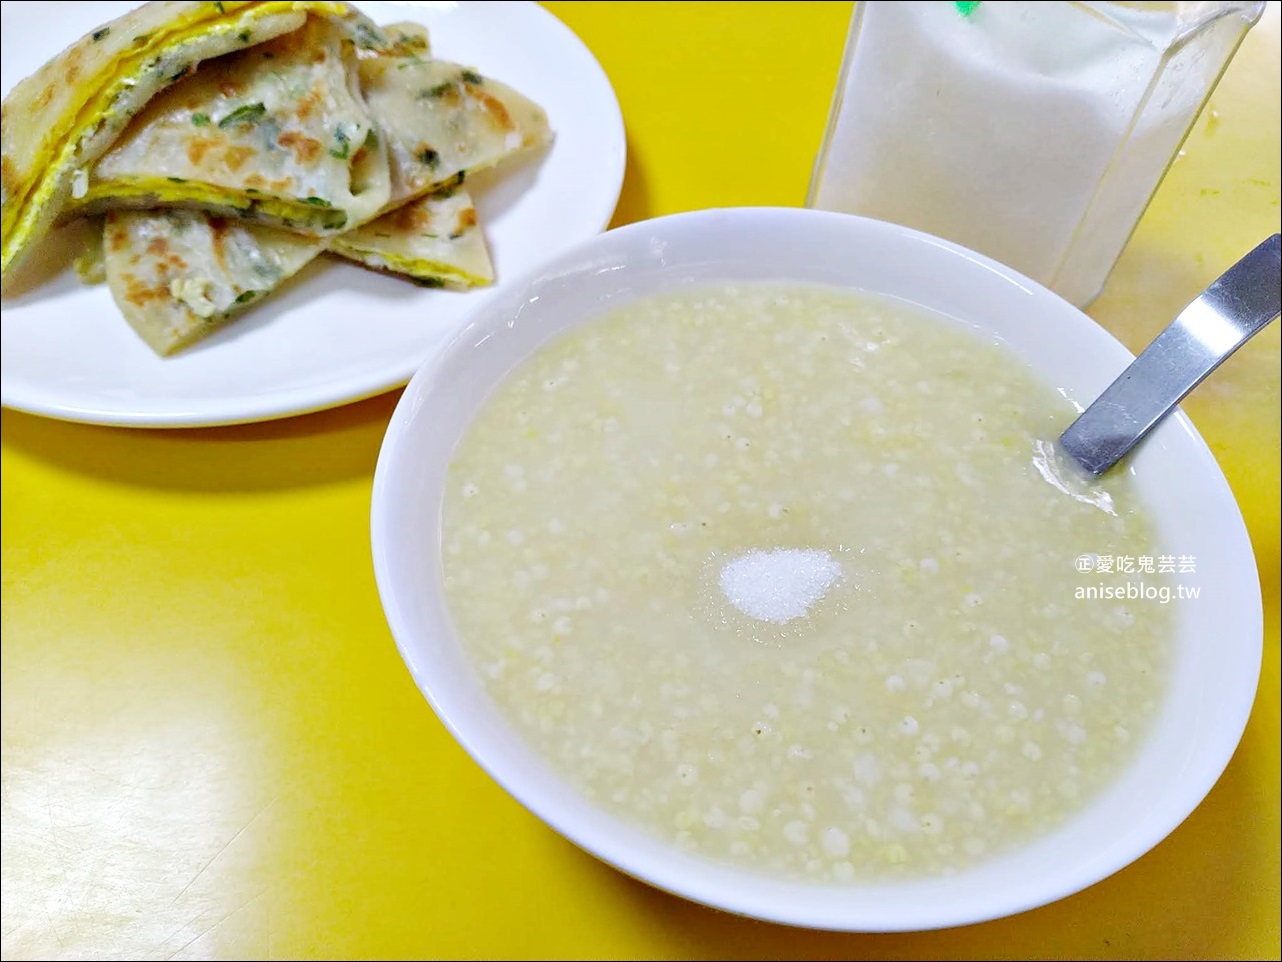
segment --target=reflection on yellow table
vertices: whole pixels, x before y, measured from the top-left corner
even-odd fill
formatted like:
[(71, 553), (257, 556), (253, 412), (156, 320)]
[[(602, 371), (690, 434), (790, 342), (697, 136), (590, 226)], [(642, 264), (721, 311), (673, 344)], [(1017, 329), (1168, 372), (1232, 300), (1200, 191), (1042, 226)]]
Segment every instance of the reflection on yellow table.
[[(1266, 605), (1265, 665), (1255, 711), (1239, 752), (1211, 796), (1178, 831), (1137, 864), (1074, 898), (1014, 918), (954, 931), (888, 936), (806, 933), (742, 920), (683, 902), (622, 876), (572, 847), (522, 809), (472, 763), (433, 716), (400, 662), (381, 615), (368, 557), (368, 502), (374, 461), (394, 394), (315, 416), (242, 428), (156, 433), (74, 426), (3, 412), (3, 887), (0, 905), (4, 958), (493, 957), (1253, 958), (1279, 955), (1279, 330), (1276, 324), (1236, 356), (1185, 404), (1237, 492), (1256, 549)], [(845, 3), (549, 3), (597, 54), (615, 84), (627, 120), (631, 156), (617, 223), (698, 207), (801, 203), (836, 76), (850, 5)], [(1279, 226), (1279, 9), (1275, 2), (1234, 61), (1091, 313), (1135, 350), (1223, 268)]]

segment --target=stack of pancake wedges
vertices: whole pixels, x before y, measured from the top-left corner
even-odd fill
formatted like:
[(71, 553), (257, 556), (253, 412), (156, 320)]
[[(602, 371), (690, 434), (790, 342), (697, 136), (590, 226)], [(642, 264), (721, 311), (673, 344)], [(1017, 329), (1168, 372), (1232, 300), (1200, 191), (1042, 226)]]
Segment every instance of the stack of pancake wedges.
[(309, 262), (325, 253), (406, 278), (423, 286), (463, 289), (490, 284), (495, 274), (467, 184), (469, 175), (551, 142), (545, 111), (522, 94), (470, 67), (432, 58), (428, 31), (418, 23), (377, 26), (349, 4), (322, 0), (263, 2), (150, 2), (82, 37), (11, 91), (3, 107), (3, 282), (8, 289), (24, 261), (58, 223), (83, 219), (87, 241), (76, 266), (87, 279), (105, 280), (126, 321), (157, 354), (170, 355), (206, 336), (271, 293)]

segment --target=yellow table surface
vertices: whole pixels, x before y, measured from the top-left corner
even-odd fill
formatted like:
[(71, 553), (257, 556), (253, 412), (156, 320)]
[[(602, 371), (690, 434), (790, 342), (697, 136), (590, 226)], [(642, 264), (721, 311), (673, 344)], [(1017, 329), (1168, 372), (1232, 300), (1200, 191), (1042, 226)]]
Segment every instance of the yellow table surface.
[[(354, 957), (1279, 958), (1279, 325), (1274, 324), (1186, 402), (1238, 496), (1256, 550), (1265, 604), (1265, 663), (1255, 711), (1235, 758), (1204, 804), (1149, 856), (1081, 894), (1021, 916), (962, 929), (907, 935), (817, 934), (740, 919), (682, 901), (625, 877), (566, 842), (504, 794), (452, 741), (414, 686), (391, 641), (374, 588), (367, 535), (372, 469), (396, 393), (325, 413), (251, 427), (154, 433), (68, 424), (3, 412), (3, 953), (5, 958), (173, 958)], [(584, 40), (613, 78), (628, 126), (630, 157), (616, 224), (697, 207), (802, 203), (841, 57), (849, 3), (549, 3)], [(1276, 2), (1245, 42), (1091, 313), (1135, 351), (1219, 271), (1279, 226), (1279, 13)]]

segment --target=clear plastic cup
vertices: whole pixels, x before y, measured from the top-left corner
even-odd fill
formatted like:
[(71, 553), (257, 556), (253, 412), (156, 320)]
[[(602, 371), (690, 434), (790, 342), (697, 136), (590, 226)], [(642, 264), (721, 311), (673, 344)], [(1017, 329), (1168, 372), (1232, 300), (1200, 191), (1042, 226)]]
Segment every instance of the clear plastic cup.
[(807, 200), (809, 206), (861, 214), (921, 229), (984, 253), (1039, 281), (1080, 307), (1095, 299), (1160, 181), (1241, 40), (1263, 11), (1263, 2), (957, 2), (866, 0), (855, 5), (838, 86)]

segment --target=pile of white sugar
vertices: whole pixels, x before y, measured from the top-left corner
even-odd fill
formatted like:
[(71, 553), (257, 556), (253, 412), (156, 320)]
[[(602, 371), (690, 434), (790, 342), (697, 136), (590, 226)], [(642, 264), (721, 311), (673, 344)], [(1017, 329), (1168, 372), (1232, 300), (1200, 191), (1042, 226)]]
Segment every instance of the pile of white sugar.
[(757, 620), (781, 624), (806, 615), (812, 605), (819, 601), (841, 574), (841, 566), (827, 551), (813, 549), (779, 549), (768, 551), (754, 550), (741, 555), (726, 563), (720, 572), (719, 585), (727, 600), (741, 612)]

